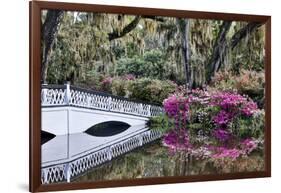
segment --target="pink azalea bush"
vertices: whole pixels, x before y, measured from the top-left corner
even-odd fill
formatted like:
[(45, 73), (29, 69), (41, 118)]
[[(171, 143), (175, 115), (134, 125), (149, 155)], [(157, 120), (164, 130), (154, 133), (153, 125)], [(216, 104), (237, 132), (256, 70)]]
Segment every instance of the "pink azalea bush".
[(178, 95), (174, 94), (176, 95), (171, 95), (171, 96), (164, 100), (163, 105), (164, 109), (168, 116), (174, 120), (175, 125), (176, 129), (184, 129), (186, 126), (187, 121), (188, 117), (189, 108), (190, 98), (182, 95)]
[[(240, 138), (234, 131), (232, 127), (241, 119), (251, 119), (258, 110), (257, 104), (249, 98), (234, 92), (208, 92), (203, 90), (195, 89), (188, 93), (186, 91), (180, 90), (180, 92), (175, 93), (163, 101), (163, 106), (167, 115), (174, 124), (174, 129), (168, 133), (164, 135), (163, 142), (164, 146), (167, 146), (172, 152), (181, 151), (185, 151), (192, 155), (197, 159), (204, 159), (208, 158), (213, 159), (236, 159), (242, 156), (246, 156), (259, 147), (256, 139), (252, 138)], [(192, 116), (200, 114), (208, 115), (207, 118), (211, 124), (211, 128), (207, 140), (200, 144), (194, 142), (192, 132), (189, 127), (193, 120)], [(207, 142), (213, 145), (206, 145)]]
[(214, 126), (215, 124), (215, 129), (213, 133), (213, 136), (217, 139), (222, 142), (225, 142), (231, 138), (231, 130), (229, 130), (229, 125), (234, 122), (234, 121), (237, 117), (241, 117), (250, 118), (257, 110), (258, 109), (256, 103), (255, 103), (250, 99), (246, 97), (236, 93), (224, 92), (217, 92), (212, 95), (211, 94), (210, 102), (210, 106), (214, 106), (220, 109), (218, 113), (214, 115), (213, 120)]

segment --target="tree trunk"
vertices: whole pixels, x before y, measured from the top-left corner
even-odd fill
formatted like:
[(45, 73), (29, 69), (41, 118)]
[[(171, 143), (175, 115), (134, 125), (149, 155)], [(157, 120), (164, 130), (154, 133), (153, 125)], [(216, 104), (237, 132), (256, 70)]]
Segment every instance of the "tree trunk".
[(61, 19), (63, 15), (63, 11), (61, 10), (49, 10), (47, 13), (45, 21), (42, 27), (42, 44), (43, 42), (42, 57), (41, 76), (41, 80), (43, 83), (47, 83), (46, 81), (48, 69), (48, 65), (51, 49), (54, 43), (54, 40), (56, 36)]
[(232, 23), (231, 21), (224, 21), (220, 27), (219, 33), (216, 39), (215, 44), (213, 48), (213, 53), (210, 62), (210, 66), (209, 64), (208, 69), (207, 82), (210, 82), (211, 80), (211, 79), (221, 66), (222, 62), (223, 62), (227, 52), (226, 53), (227, 49), (226, 35), (229, 30)]
[(183, 60), (183, 64), (185, 72), (186, 80), (186, 84), (189, 89), (192, 88), (193, 84), (193, 77), (191, 68), (190, 57), (189, 38), (189, 20), (187, 19), (178, 19), (177, 22), (178, 20), (179, 29), (181, 37), (181, 47)]
[(241, 40), (258, 28), (263, 24), (261, 23), (253, 22), (249, 23), (234, 34), (231, 38), (229, 46), (228, 45), (226, 41), (226, 35), (231, 25), (231, 22), (225, 22), (220, 26), (220, 31), (215, 44), (213, 53), (211, 58), (209, 71), (207, 79), (207, 82), (210, 82), (212, 77), (214, 76), (216, 72), (220, 69), (224, 61), (226, 55), (229, 50), (233, 50)]

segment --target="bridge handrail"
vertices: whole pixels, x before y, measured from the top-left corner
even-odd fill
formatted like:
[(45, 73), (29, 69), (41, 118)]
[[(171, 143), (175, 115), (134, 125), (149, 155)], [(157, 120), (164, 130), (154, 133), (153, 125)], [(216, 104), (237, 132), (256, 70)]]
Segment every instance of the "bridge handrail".
[(86, 88), (84, 88), (77, 86), (70, 85), (70, 89), (76, 90), (78, 91), (85, 92), (93, 94), (101, 95), (102, 96), (106, 96), (114, 98), (128, 101), (137, 103), (141, 103), (150, 105), (159, 106), (159, 104), (151, 102), (143, 101), (142, 100), (132, 99), (116, 95), (115, 95), (108, 93), (100, 91), (93, 90)]
[(125, 113), (130, 114), (138, 115), (148, 117), (155, 116), (163, 113), (163, 108), (154, 104), (133, 100), (118, 96), (82, 88), (73, 86), (70, 86), (70, 84), (63, 85), (42, 85), (41, 90), (41, 104), (43, 107), (50, 106), (56, 106), (69, 105), (90, 108), (95, 109), (99, 109), (108, 111)]

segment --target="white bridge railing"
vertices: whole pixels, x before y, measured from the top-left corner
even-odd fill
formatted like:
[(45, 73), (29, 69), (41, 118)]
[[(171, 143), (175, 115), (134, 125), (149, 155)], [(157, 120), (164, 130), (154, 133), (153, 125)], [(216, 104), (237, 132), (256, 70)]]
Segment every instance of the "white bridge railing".
[(132, 150), (143, 145), (153, 141), (161, 137), (162, 136), (162, 132), (155, 130), (148, 130), (134, 136), (124, 139), (116, 143), (93, 152), (87, 155), (69, 162), (41, 168), (41, 184), (47, 184), (61, 182), (70, 182), (74, 178), (80, 174), (82, 174), (90, 169), (95, 167), (108, 161), (116, 157)]
[(104, 110), (114, 112), (125, 113), (130, 114), (147, 117), (156, 116), (163, 113), (163, 108), (159, 106), (131, 100), (123, 97), (120, 97), (104, 93), (76, 87), (67, 84), (63, 85), (42, 85), (41, 92), (41, 103), (42, 107), (68, 105), (82, 107), (87, 108)]

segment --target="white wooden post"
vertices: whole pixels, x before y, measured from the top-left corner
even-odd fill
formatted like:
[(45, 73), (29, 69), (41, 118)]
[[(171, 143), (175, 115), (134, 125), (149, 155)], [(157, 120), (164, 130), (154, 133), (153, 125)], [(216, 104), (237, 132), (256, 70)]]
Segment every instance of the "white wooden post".
[(148, 105), (148, 112), (147, 116), (150, 117), (151, 117), (151, 105)]
[(87, 97), (85, 101), (86, 101), (86, 105), (87, 107), (91, 107), (91, 94), (89, 93), (85, 96)]
[(107, 104), (107, 110), (110, 111), (111, 109), (112, 97), (108, 97)]
[(119, 99), (118, 100), (119, 105), (121, 105), (120, 112), (125, 112), (125, 105), (126, 101), (123, 101)]
[(65, 167), (65, 173), (66, 177), (65, 175), (67, 182), (70, 182), (71, 176), (70, 164), (68, 162)]
[[(69, 145), (69, 141), (70, 125), (70, 121), (69, 116), (70, 112), (69, 111), (71, 110), (67, 109), (67, 124), (66, 122), (67, 126), (67, 158), (69, 158), (69, 150), (70, 152), (69, 147), (70, 149)], [(64, 85), (66, 86), (65, 95), (65, 104), (68, 105), (71, 103), (71, 97), (70, 86), (70, 82), (68, 82)], [(66, 167), (67, 169), (66, 173), (67, 181), (70, 182), (70, 174), (67, 174), (71, 172), (69, 171), (68, 170), (68, 166), (69, 168), (68, 163)]]
[[(47, 103), (48, 102), (47, 99), (47, 93), (48, 89), (47, 88), (43, 88), (42, 90), (41, 88), (41, 102), (43, 105)], [(42, 84), (42, 86), (47, 86), (47, 84)]]
[(109, 160), (109, 162), (112, 158), (112, 151), (111, 147), (112, 146), (108, 147), (106, 151), (107, 153), (107, 160)]
[(141, 102), (138, 109), (138, 114), (142, 115), (143, 109), (143, 104)]
[(68, 82), (64, 85), (66, 86), (65, 99), (65, 104), (68, 105), (71, 103), (71, 97), (70, 86), (70, 82)]
[(138, 137), (139, 142), (139, 146), (142, 146), (143, 144), (143, 137), (144, 136), (140, 135)]
[(48, 170), (46, 169), (44, 170), (43, 171), (43, 183), (49, 183), (48, 180), (48, 174), (46, 170)]

